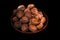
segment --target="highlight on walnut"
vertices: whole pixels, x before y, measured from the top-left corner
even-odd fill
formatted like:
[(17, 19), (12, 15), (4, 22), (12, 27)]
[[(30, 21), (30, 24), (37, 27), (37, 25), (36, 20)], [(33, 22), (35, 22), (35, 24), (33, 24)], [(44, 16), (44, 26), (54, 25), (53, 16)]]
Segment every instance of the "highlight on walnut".
[(48, 20), (47, 19), (46, 13), (45, 15), (42, 11), (41, 11), (36, 8), (34, 4), (29, 4), (26, 8), (24, 5), (20, 5), (16, 8), (18, 9), (13, 10), (13, 13), (11, 17), (11, 23), (14, 29), (18, 31), (18, 32), (25, 33), (37, 33), (41, 31), (46, 28)]

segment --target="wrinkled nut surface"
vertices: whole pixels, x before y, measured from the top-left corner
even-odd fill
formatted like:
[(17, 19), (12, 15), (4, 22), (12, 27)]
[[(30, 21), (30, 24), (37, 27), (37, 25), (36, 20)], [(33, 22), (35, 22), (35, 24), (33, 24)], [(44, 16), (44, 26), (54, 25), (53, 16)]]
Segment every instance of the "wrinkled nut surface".
[(29, 30), (33, 32), (37, 31), (37, 27), (34, 25), (30, 25), (29, 28)]
[(20, 18), (24, 15), (24, 13), (20, 11), (19, 12), (18, 11), (16, 15), (19, 19)]
[(28, 27), (28, 25), (27, 24), (23, 24), (21, 27), (22, 32), (23, 31), (27, 31)]
[(24, 16), (25, 17), (23, 17), (19, 20), (23, 23), (27, 23), (28, 22), (28, 18)]
[[(26, 8), (24, 5), (19, 5), (16, 10), (14, 11), (14, 15), (12, 15), (12, 17), (11, 17), (11, 23), (15, 29), (17, 29), (17, 31), (22, 32), (22, 33), (37, 33), (39, 32), (46, 27), (48, 21), (46, 15), (44, 15), (42, 11), (38, 11), (38, 9), (35, 6), (34, 4), (29, 4)], [(16, 11), (16, 12), (15, 12)]]
[(32, 19), (31, 20), (31, 24), (36, 24), (34, 25), (38, 24), (39, 24), (39, 23), (38, 19), (34, 18)]

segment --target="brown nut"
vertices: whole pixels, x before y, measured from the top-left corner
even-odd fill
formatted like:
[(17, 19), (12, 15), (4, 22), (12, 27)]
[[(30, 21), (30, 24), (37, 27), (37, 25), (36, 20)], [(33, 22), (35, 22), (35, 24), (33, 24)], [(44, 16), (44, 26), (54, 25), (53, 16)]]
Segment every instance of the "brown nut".
[(19, 18), (21, 18), (22, 17), (24, 13), (20, 11), (15, 15)]
[(25, 16), (23, 17), (21, 17), (23, 18), (19, 20), (23, 23), (27, 23), (28, 22), (28, 18)]
[(29, 25), (29, 30), (33, 32), (37, 31), (37, 27), (34, 25)]
[(39, 24), (39, 23), (38, 19), (34, 18), (31, 19), (31, 24), (36, 24), (34, 25), (38, 24)]
[(41, 22), (38, 26), (37, 24), (37, 28), (40, 29), (44, 26), (43, 25)]
[(27, 31), (28, 27), (28, 25), (27, 24), (23, 24), (21, 27), (22, 32), (23, 31)]

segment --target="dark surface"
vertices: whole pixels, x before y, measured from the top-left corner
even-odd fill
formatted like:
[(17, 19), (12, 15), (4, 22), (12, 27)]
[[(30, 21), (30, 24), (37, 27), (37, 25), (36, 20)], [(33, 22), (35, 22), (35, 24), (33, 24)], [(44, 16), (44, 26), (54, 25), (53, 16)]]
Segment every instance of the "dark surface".
[[(2, 28), (2, 33), (4, 33), (2, 37), (6, 39), (8, 38), (12, 40), (13, 39), (37, 39), (35, 40), (39, 39), (43, 39), (41, 40), (46, 39), (50, 38), (49, 37), (49, 28), (50, 26), (48, 24), (47, 28), (40, 32), (35, 34), (26, 34), (20, 33), (13, 29), (11, 25), (10, 18), (14, 9), (16, 9), (18, 5), (22, 4), (26, 6), (31, 3), (35, 4), (36, 7), (44, 11), (47, 15), (49, 19), (53, 17), (52, 16), (50, 13), (49, 15), (49, 2), (46, 0), (39, 0), (33, 1), (35, 0), (31, 1), (33, 0), (3, 0), (5, 1), (2, 0), (1, 4), (2, 6), (1, 7), (2, 11), (1, 9), (2, 14), (1, 12), (2, 20), (1, 18), (2, 23), (0, 24), (4, 24), (2, 26), (3, 30)], [(51, 22), (50, 21), (50, 23), (51, 23)], [(50, 15), (51, 15), (51, 16), (50, 16)]]

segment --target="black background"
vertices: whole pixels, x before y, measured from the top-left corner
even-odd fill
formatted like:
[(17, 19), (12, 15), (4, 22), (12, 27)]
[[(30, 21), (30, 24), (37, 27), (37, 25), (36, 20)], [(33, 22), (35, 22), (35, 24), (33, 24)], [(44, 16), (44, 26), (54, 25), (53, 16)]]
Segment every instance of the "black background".
[[(49, 12), (49, 7), (50, 5), (48, 0), (3, 0), (1, 1), (1, 23), (2, 25), (1, 25), (3, 29), (2, 29), (2, 32), (3, 34), (2, 34), (3, 36), (2, 37), (6, 39), (11, 39), (12, 40), (12, 39), (28, 39), (29, 40), (30, 39), (30, 40), (33, 39), (33, 40), (36, 39), (36, 40), (38, 39), (41, 40), (42, 39), (43, 40), (43, 39), (48, 39), (49, 38), (49, 27), (52, 25), (53, 26), (52, 24), (54, 23), (51, 23), (53, 20), (50, 20), (50, 19), (54, 19), (52, 17), (53, 14)], [(27, 6), (28, 4), (32, 3), (32, 4), (35, 4), (36, 7), (44, 11), (47, 15), (48, 16), (48, 26), (46, 27), (46, 29), (44, 29), (44, 30), (38, 33), (35, 34), (23, 34), (23, 33), (20, 33), (13, 29), (11, 25), (10, 18), (14, 9), (16, 9), (18, 7), (18, 5), (24, 4), (23, 5)], [(52, 8), (51, 8), (52, 9)], [(52, 15), (51, 14), (52, 14)], [(49, 22), (50, 22), (50, 23)]]

